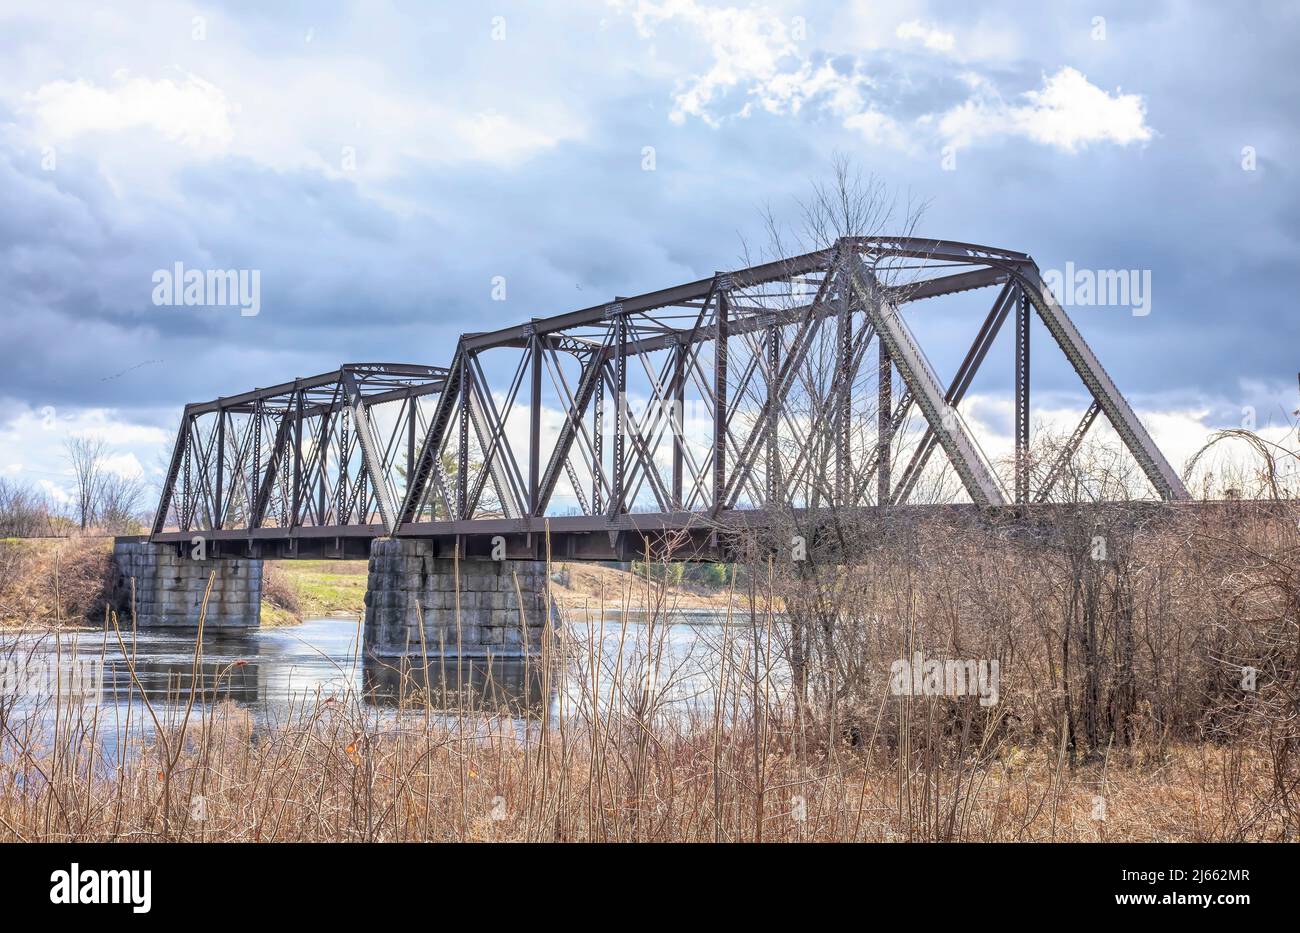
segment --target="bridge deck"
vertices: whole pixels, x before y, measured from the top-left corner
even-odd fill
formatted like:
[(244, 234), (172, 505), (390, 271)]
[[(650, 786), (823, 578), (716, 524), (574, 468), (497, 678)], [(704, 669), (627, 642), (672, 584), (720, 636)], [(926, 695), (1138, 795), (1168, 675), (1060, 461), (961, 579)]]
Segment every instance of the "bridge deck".
[[(735, 557), (736, 544), (748, 537), (768, 543), (775, 533), (802, 534), (810, 539), (839, 528), (869, 529), (885, 522), (908, 521), (922, 523), (946, 521), (1050, 530), (1071, 514), (1097, 509), (1099, 505), (1044, 503), (983, 508), (972, 504), (912, 505), (902, 508), (865, 507), (851, 510), (793, 511), (782, 514), (774, 526), (771, 513), (761, 510), (735, 510), (712, 522), (695, 513), (627, 513), (612, 523), (594, 516), (560, 516), (532, 521), (504, 518), (406, 523), (391, 537), (431, 541), (436, 553), (451, 557), (459, 545), (463, 557), (490, 556), (497, 536), (504, 540), (508, 559), (545, 559), (549, 555), (557, 560), (633, 560), (645, 558), (648, 547), (654, 559), (723, 560)], [(168, 531), (146, 536), (120, 537), (116, 540), (149, 541), (188, 548), (201, 536), (209, 556), (278, 559), (360, 559), (368, 556), (370, 541), (389, 536), (383, 524), (248, 530)], [(1154, 500), (1104, 504), (1104, 508), (1128, 511), (1136, 522), (1191, 515), (1210, 517), (1253, 509), (1285, 511), (1294, 505), (1285, 501), (1232, 499), (1165, 502)]]

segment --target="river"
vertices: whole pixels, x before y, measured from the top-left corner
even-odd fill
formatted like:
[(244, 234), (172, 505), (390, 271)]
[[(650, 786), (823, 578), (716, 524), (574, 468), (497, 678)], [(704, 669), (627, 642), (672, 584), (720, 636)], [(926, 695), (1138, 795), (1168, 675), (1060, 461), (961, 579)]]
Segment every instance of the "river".
[[(154, 720), (175, 725), (187, 714), (200, 715), (220, 703), (231, 702), (248, 711), (259, 729), (283, 724), (322, 702), (352, 701), (378, 721), (402, 708), (432, 711), (444, 719), (462, 719), (465, 711), (511, 717), (519, 725), (589, 714), (594, 700), (606, 711), (612, 704), (645, 704), (648, 687), (658, 715), (700, 715), (713, 708), (724, 654), (748, 668), (757, 663), (776, 685), (785, 682), (779, 663), (753, 651), (754, 635), (765, 645), (764, 633), (713, 612), (674, 613), (666, 625), (639, 613), (610, 613), (604, 618), (567, 624), (555, 664), (544, 668), (540, 660), (430, 658), (426, 668), (420, 659), (374, 658), (361, 651), (361, 626), (356, 618), (318, 618), (295, 626), (206, 635), (197, 653), (195, 632), (147, 631), (134, 634), (96, 631), (0, 635), (0, 712), (12, 734), (16, 724), (83, 728), (90, 716), (99, 720), (100, 743), (127, 745), (126, 735), (149, 735)], [(121, 749), (105, 748), (110, 759)]]

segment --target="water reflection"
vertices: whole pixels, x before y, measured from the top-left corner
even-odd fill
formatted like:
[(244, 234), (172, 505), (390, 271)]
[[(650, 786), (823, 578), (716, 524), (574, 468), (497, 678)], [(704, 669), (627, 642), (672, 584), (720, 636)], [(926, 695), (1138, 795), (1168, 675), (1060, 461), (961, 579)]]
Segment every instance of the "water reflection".
[(205, 635), (196, 657), (195, 632), (166, 632), (110, 633), (0, 635), (0, 716), (24, 710), (49, 720), (74, 707), (108, 717), (100, 741), (114, 742), (112, 724), (131, 721), (147, 732), (153, 719), (143, 708), (145, 699), (162, 721), (170, 722), (230, 700), (248, 711), (257, 727), (288, 722), (321, 700), (354, 698), (377, 717), (392, 716), (400, 709), (432, 709), (444, 716), (462, 711), (509, 716), (518, 724), (591, 715), (595, 706), (605, 713), (616, 707), (657, 715), (689, 716), (708, 711), (718, 694), (719, 658), (732, 655), (731, 668), (747, 669), (764, 655), (763, 683), (779, 688), (786, 672), (768, 667), (771, 657), (752, 648), (748, 626), (724, 625), (724, 615), (684, 613), (668, 624), (650, 622), (636, 613), (608, 613), (603, 621), (588, 619), (571, 623), (559, 652), (567, 658), (548, 678), (537, 660), (431, 659), (426, 668), (418, 658), (362, 658), (361, 623), (355, 619), (316, 619), (289, 628)]
[(126, 704), (143, 695), (154, 706), (188, 702), (192, 692), (197, 703), (214, 704), (229, 700), (244, 704), (256, 704), (261, 698), (261, 668), (255, 661), (201, 660), (196, 664), (193, 658), (182, 660), (137, 658), (133, 665), (119, 657), (105, 661), (100, 701), (112, 704)]
[(155, 631), (117, 634), (88, 631), (73, 633), (0, 636), (0, 708), (56, 709), (75, 704), (110, 709), (148, 703), (160, 710), (188, 707), (192, 696), (197, 709), (231, 700), (252, 710), (258, 722), (283, 721), (283, 714), (302, 708), (303, 700), (354, 697), (379, 712), (427, 705), (441, 712), (469, 711), (499, 713), (515, 717), (546, 715), (549, 705), (540, 663), (486, 658), (430, 659), (426, 669), (419, 659), (362, 658), (359, 623), (348, 619), (318, 619), (289, 628), (205, 635), (196, 653), (195, 633)]
[(497, 659), (465, 658), (458, 665), (454, 659), (430, 659), (426, 667), (421, 659), (367, 658), (363, 666), (362, 690), (367, 701), (382, 707), (424, 707), (426, 700), (431, 708), (440, 712), (481, 711), (518, 717), (543, 715), (548, 706), (548, 698), (544, 693), (544, 678), (540, 663)]

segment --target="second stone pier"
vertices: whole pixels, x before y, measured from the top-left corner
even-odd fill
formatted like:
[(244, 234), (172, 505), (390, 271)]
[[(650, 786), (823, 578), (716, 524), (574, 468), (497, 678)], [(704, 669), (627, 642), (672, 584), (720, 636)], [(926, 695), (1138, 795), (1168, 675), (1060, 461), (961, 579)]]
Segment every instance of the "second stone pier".
[(202, 614), (206, 631), (249, 629), (259, 627), (263, 567), (260, 559), (238, 558), (194, 560), (172, 546), (151, 543), (137, 538), (120, 538), (115, 541), (113, 552), (114, 580), (106, 596), (126, 628), (132, 624), (132, 613), (138, 628), (196, 629)]
[[(423, 650), (431, 657), (444, 656), (515, 658), (541, 652), (547, 626), (555, 627), (559, 617), (548, 597), (545, 561), (466, 559), (456, 563), (452, 558), (436, 557), (429, 543), (416, 540), (386, 539), (372, 542), (367, 584), (364, 638), (367, 653), (382, 656), (419, 656)], [(424, 626), (424, 640), (421, 644), (420, 620)]]

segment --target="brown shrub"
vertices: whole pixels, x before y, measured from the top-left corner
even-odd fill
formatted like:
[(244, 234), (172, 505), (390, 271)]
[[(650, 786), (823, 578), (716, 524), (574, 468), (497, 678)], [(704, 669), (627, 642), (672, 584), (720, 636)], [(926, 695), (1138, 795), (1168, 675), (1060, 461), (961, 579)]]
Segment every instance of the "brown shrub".
[(263, 581), (262, 596), (265, 601), (292, 614), (296, 618), (301, 619), (301, 602), (299, 594), (289, 577), (276, 561), (266, 561), (263, 565)]
[(9, 625), (98, 622), (103, 611), (112, 575), (111, 545), (107, 540), (88, 538), (26, 540), (22, 539), (0, 542), (0, 623)]

